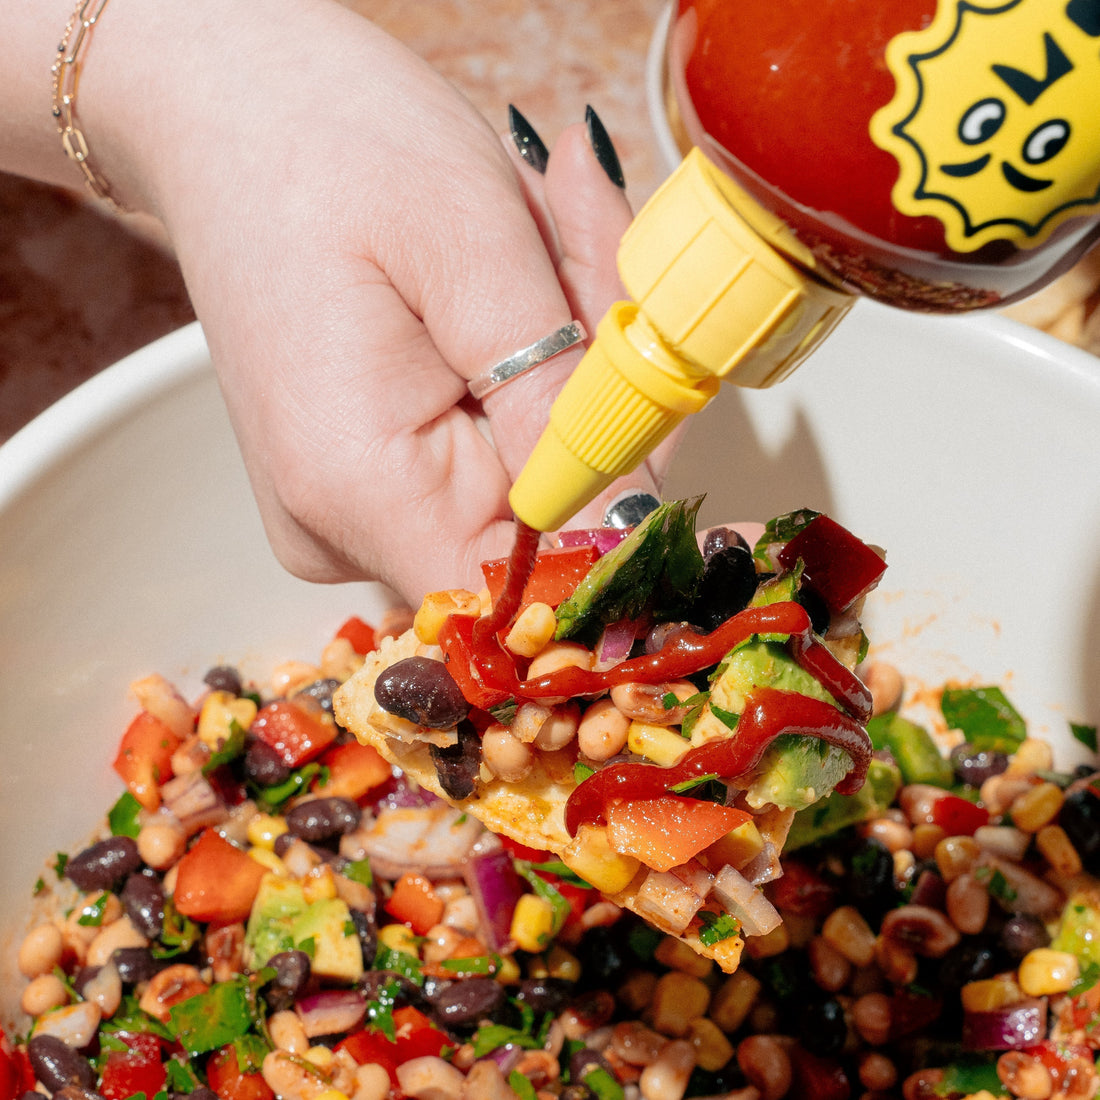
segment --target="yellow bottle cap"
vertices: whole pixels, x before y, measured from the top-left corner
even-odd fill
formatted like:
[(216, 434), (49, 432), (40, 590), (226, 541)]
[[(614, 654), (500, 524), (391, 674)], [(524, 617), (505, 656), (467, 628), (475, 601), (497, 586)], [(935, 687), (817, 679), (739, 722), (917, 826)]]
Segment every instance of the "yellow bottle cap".
[(539, 530), (555, 530), (616, 479), (636, 467), (686, 415), (701, 409), (718, 391), (723, 377), (747, 386), (769, 386), (792, 371), (850, 308), (851, 297), (821, 283), (779, 255), (752, 230), (732, 205), (740, 190), (696, 148), (639, 213), (625, 235), (618, 253), (619, 272), (632, 301), (615, 304), (600, 324), (594, 342), (555, 401), (548, 426), (509, 494), (516, 517)]

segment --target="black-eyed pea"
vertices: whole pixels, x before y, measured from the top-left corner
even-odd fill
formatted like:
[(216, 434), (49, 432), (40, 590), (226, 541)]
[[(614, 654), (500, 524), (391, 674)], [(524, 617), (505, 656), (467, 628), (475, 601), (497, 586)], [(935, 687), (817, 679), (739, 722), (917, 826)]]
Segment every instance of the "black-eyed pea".
[(953, 925), (962, 933), (968, 935), (976, 935), (983, 930), (988, 919), (990, 907), (989, 891), (973, 874), (966, 872), (955, 878), (947, 887), (945, 905), (947, 914)]
[(31, 929), (24, 938), (18, 952), (17, 963), (20, 972), (24, 977), (31, 978), (50, 973), (62, 960), (64, 949), (64, 941), (60, 930), (54, 923), (42, 923)]
[(23, 1012), (29, 1016), (36, 1017), (50, 1011), (61, 1007), (69, 1003), (69, 993), (63, 981), (53, 973), (43, 973), (33, 978), (24, 989), (20, 1003)]
[(139, 854), (146, 865), (157, 871), (165, 871), (176, 863), (186, 851), (187, 838), (183, 826), (174, 815), (164, 812), (150, 815), (142, 824), (136, 840)]
[(737, 1062), (745, 1076), (759, 1091), (761, 1100), (778, 1100), (787, 1095), (792, 1083), (793, 1074), (790, 1058), (785, 1045), (778, 1036), (761, 1034), (749, 1036), (741, 1041), (736, 1050)]
[(808, 947), (808, 956), (815, 983), (821, 988), (830, 992), (837, 992), (846, 986), (851, 975), (852, 963), (825, 939), (819, 935), (810, 939)]
[[(482, 739), (482, 761), (492, 774), (506, 782), (517, 782), (525, 777), (530, 771), (533, 765), (533, 757), (529, 746), (513, 734), (509, 728), (499, 723), (494, 723), (485, 730)], [(544, 722), (536, 736), (536, 743), (546, 725)]]
[(617, 684), (611, 689), (610, 696), (616, 707), (629, 719), (653, 725), (669, 726), (681, 724), (689, 708), (670, 703), (673, 698), (681, 702), (699, 693), (695, 685), (684, 679), (670, 682), (654, 684), (631, 682)]
[(531, 660), (528, 670), (528, 679), (536, 679), (568, 667), (577, 667), (588, 671), (592, 668), (594, 658), (592, 652), (582, 645), (570, 642), (550, 642)]
[(896, 667), (884, 661), (874, 661), (867, 664), (860, 670), (863, 681), (871, 693), (872, 701), (872, 714), (876, 716), (896, 709), (901, 701), (904, 688), (903, 678)]
[(282, 1050), (273, 1050), (264, 1057), (261, 1070), (264, 1081), (281, 1100), (314, 1100), (331, 1087), (321, 1075), (306, 1065), (303, 1056), (290, 1054)]
[(550, 715), (540, 728), (535, 739), (536, 746), (543, 751), (552, 752), (563, 748), (571, 743), (576, 737), (580, 720), (580, 709), (578, 703), (570, 702), (553, 707)]
[(853, 1026), (866, 1043), (872, 1046), (884, 1045), (889, 1039), (891, 1028), (891, 997), (883, 992), (871, 992), (858, 997), (851, 1005), (851, 1017)]
[(631, 721), (615, 704), (611, 698), (605, 696), (591, 704), (580, 719), (577, 731), (578, 748), (583, 755), (594, 761), (604, 761), (621, 752), (625, 746)]

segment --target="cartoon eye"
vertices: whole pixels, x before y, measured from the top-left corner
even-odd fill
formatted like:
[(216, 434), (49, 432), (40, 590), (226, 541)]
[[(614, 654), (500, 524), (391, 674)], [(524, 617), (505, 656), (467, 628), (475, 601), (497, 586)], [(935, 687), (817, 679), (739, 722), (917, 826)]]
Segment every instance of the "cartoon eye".
[(999, 99), (991, 97), (981, 100), (970, 107), (963, 116), (958, 127), (959, 138), (966, 144), (973, 145), (986, 141), (994, 135), (1004, 122), (1006, 114), (1005, 106)]
[(1065, 147), (1070, 135), (1070, 128), (1068, 123), (1060, 119), (1055, 119), (1044, 123), (1034, 129), (1024, 142), (1022, 153), (1024, 160), (1030, 164), (1041, 164), (1052, 158)]

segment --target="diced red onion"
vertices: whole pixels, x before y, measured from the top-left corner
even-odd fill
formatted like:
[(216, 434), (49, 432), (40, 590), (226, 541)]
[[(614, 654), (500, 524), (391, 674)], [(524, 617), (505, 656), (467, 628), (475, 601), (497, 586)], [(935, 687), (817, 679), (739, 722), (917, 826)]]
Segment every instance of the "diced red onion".
[(634, 620), (623, 619), (606, 626), (596, 644), (594, 671), (605, 671), (624, 660), (628, 657), (636, 637), (636, 624)]
[(295, 1008), (307, 1037), (311, 1038), (351, 1031), (359, 1027), (366, 1015), (366, 1000), (361, 992), (350, 989), (328, 989), (302, 998), (296, 1002)]
[(559, 543), (562, 547), (594, 546), (600, 556), (617, 546), (628, 535), (630, 530), (605, 527), (598, 528), (576, 529), (561, 532), (558, 537)]
[(402, 773), (398, 773), (385, 783), (376, 799), (366, 807), (377, 814), (387, 809), (398, 808), (413, 808), (429, 806), (441, 801), (436, 795), (410, 780)]
[(754, 857), (739, 869), (741, 876), (754, 886), (760, 886), (780, 878), (783, 872), (780, 857), (780, 850), (771, 840), (765, 840), (763, 849)]
[(509, 942), (512, 918), (516, 905), (526, 888), (523, 880), (516, 870), (510, 853), (501, 848), (480, 853), (465, 862), (463, 875), (477, 908), (480, 924), (487, 936), (489, 947), (495, 951), (503, 951)]
[(781, 923), (779, 913), (763, 893), (731, 866), (726, 864), (715, 879), (713, 892), (728, 912), (740, 920), (745, 934), (753, 936), (760, 936), (769, 933)]
[(965, 1012), (963, 1020), (962, 1037), (964, 1047), (971, 1050), (1002, 1050), (1023, 1049), (1034, 1045), (1046, 1037), (1047, 1023), (1047, 1001), (1043, 998), (1033, 998), (994, 1010)]
[(703, 904), (704, 898), (683, 882), (672, 871), (662, 872), (651, 870), (643, 881), (636, 894), (633, 906), (642, 918), (666, 931), (677, 933), (684, 931)]

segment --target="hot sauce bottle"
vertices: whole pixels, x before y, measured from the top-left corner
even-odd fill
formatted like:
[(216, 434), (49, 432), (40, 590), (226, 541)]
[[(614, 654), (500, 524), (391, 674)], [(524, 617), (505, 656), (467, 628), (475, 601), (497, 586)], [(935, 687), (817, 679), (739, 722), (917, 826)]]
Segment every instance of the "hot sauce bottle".
[(684, 417), (708, 404), (724, 379), (748, 386), (769, 386), (793, 371), (832, 330), (859, 294), (910, 310), (942, 313), (1000, 306), (1031, 293), (1071, 265), (1100, 235), (1100, 0), (679, 0), (668, 48), (669, 110), (690, 152), (638, 215), (619, 246), (618, 269), (631, 300), (614, 305), (551, 411), (550, 422), (510, 495), (518, 519), (541, 531), (554, 530), (616, 478), (634, 468)]

